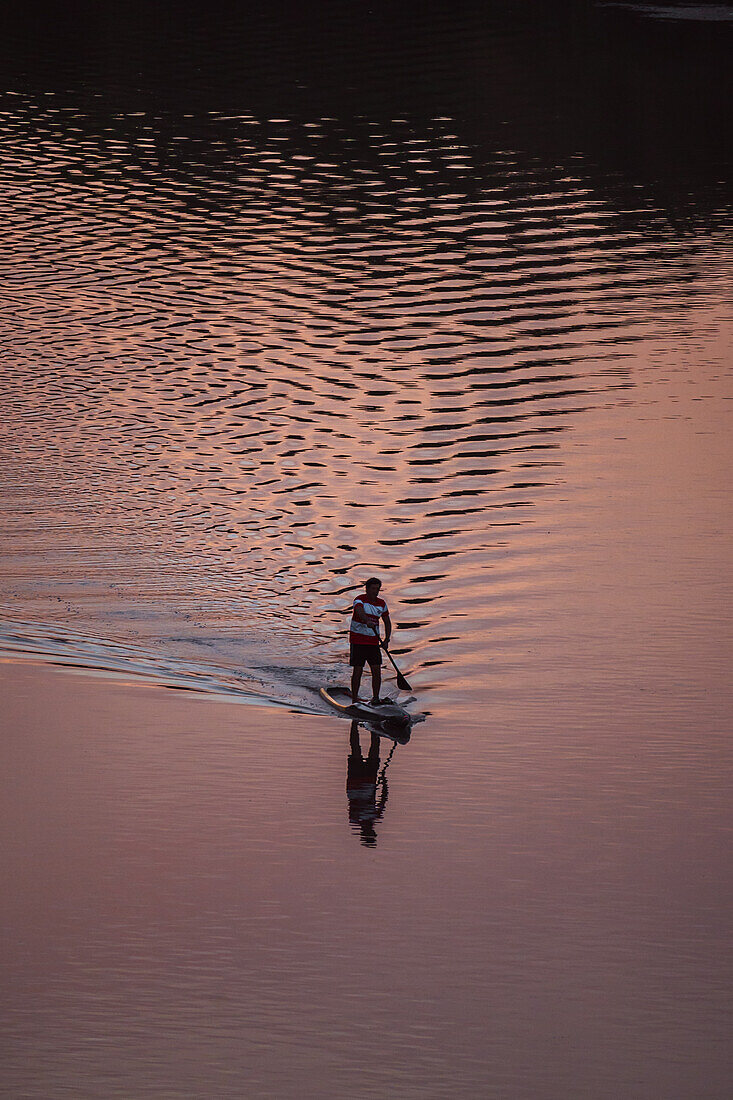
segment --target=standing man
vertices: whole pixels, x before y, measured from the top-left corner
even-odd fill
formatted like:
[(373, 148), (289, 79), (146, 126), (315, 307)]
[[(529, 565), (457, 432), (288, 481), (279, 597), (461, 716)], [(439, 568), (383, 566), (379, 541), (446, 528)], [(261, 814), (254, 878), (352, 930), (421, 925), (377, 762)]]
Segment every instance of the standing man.
[(352, 704), (358, 702), (358, 695), (364, 664), (369, 663), (372, 680), (372, 696), (371, 705), (379, 705), (380, 699), (382, 657), (380, 648), (379, 627), (380, 618), (384, 618), (385, 628), (384, 648), (388, 648), (392, 627), (386, 602), (380, 598), (381, 580), (373, 577), (366, 581), (364, 593), (356, 597), (353, 604), (353, 612), (350, 627), (350, 664), (352, 668), (351, 687)]

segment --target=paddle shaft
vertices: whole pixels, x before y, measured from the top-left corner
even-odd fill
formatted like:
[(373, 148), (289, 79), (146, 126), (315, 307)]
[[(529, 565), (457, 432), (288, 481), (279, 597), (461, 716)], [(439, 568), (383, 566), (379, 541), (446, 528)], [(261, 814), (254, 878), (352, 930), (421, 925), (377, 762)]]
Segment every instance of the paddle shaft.
[[(380, 641), (380, 645), (397, 673), (397, 682), (400, 690), (411, 691), (412, 689), (408, 682), (397, 666), (389, 650)], [(380, 638), (379, 631), (373, 625), (371, 628), (377, 638)]]

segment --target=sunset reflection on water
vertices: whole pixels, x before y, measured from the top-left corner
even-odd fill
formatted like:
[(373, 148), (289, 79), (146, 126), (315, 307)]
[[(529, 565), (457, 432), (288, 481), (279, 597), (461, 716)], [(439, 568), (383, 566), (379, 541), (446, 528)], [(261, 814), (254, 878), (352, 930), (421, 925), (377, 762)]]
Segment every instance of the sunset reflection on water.
[[(21, 12), (1, 17), (0, 158), (4, 229), (0, 257), (0, 660), (7, 844), (3, 847), (8, 1088), (18, 1096), (312, 1096), (723, 1097), (727, 1085), (731, 608), (730, 479), (730, 164), (718, 124), (730, 78), (723, 17), (712, 31), (686, 9), (685, 31), (646, 5), (460, 5), (431, 24), (376, 4), (279, 21), (263, 9), (222, 24), (181, 13), (173, 26), (120, 9), (91, 16), (84, 36), (25, 22)], [(318, 687), (347, 681), (347, 630), (353, 594), (376, 573), (395, 625), (392, 652), (415, 690), (400, 700), (423, 720), (399, 743), (329, 712)]]
[[(384, 570), (397, 614), (399, 646), (409, 648), (416, 670), (452, 664), (451, 637), (481, 662), (524, 603), (543, 600), (579, 552), (570, 530), (594, 487), (574, 484), (574, 513), (560, 521), (569, 463), (585, 434), (597, 458), (608, 450), (608, 435), (665, 400), (694, 400), (690, 389), (655, 384), (671, 370), (694, 370), (697, 386), (720, 369), (706, 354), (723, 320), (724, 277), (715, 240), (697, 239), (694, 252), (671, 231), (634, 229), (580, 178), (533, 170), (518, 154), (499, 153), (469, 196), (460, 194), (471, 166), (447, 169), (456, 138), (446, 120), (422, 126), (418, 161), (435, 164), (422, 183), (402, 128), (364, 126), (352, 151), (346, 129), (329, 120), (300, 123), (207, 115), (193, 123), (181, 118), (174, 165), (156, 163), (146, 115), (110, 118), (108, 132), (80, 140), (69, 108), (17, 96), (8, 101), (8, 237), (24, 276), (6, 289), (5, 331), (17, 353), (4, 381), (6, 529), (12, 538), (2, 581), (17, 616), (58, 621), (124, 642), (142, 639), (174, 660), (204, 642), (212, 664), (245, 676), (266, 638), (273, 666), (298, 664), (291, 641), (303, 629), (326, 670), (337, 660), (349, 592), (366, 571)], [(340, 151), (334, 162), (296, 152), (320, 137)], [(264, 678), (272, 694), (289, 690), (274, 674)], [(23, 183), (32, 165), (42, 176), (30, 191)], [(466, 615), (485, 627), (485, 646)], [(688, 339), (679, 361), (679, 331)]]

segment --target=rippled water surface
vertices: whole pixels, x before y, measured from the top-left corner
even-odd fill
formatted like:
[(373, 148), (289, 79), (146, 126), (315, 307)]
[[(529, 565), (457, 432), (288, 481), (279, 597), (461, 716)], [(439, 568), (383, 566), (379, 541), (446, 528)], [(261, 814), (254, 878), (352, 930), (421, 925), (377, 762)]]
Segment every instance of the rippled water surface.
[[(261, 1050), (311, 1051), (312, 1092), (276, 1074), (269, 1056), (248, 1066), (249, 1095), (341, 1095), (347, 1077), (337, 1019), (359, 1028), (362, 993), (371, 1025), (415, 1013), (356, 1095), (724, 1096), (723, 1003), (713, 963), (724, 943), (713, 881), (731, 902), (722, 855), (728, 830), (724, 777), (730, 778), (730, 365), (731, 187), (725, 142), (727, 8), (687, 9), (571, 4), (521, 17), (498, 5), (438, 14), (420, 25), (376, 8), (312, 23), (257, 15), (220, 26), (90, 20), (88, 39), (56, 27), (44, 52), (20, 17), (8, 29), (0, 101), (0, 407), (0, 645), (12, 668), (41, 660), (169, 688), (195, 688), (219, 700), (282, 701), (308, 718), (234, 707), (249, 732), (237, 743), (233, 716), (218, 723), (209, 748), (196, 736), (185, 775), (166, 771), (184, 719), (133, 710), (98, 758), (125, 783), (174, 804), (198, 773), (202, 788), (186, 821), (138, 806), (121, 831), (162, 861), (164, 914), (157, 913), (148, 870), (133, 860), (142, 910), (91, 934), (116, 959), (128, 1020), (142, 971), (124, 958), (137, 920), (160, 920), (165, 950), (142, 931), (142, 956), (168, 958), (148, 996), (145, 1027), (155, 1029), (157, 997), (171, 1005), (178, 973), (195, 1025), (207, 999), (221, 995), (241, 1027), (267, 1007)], [(394, 648), (428, 717), (389, 765), (403, 774), (370, 846), (343, 813), (347, 726), (325, 715), (317, 686), (343, 677), (349, 603), (365, 576), (380, 574), (395, 625)], [(222, 882), (236, 880), (237, 829), (216, 809), (234, 796), (224, 773), (250, 774), (247, 864), (253, 899), (233, 888), (218, 910), (199, 901), (208, 856), (193, 837), (219, 830)], [(301, 859), (311, 876), (287, 902), (288, 920), (307, 922), (297, 1012), (315, 1014), (305, 1032), (289, 1004), (298, 965), (297, 939), (247, 938), (241, 908), (252, 903), (264, 922)], [(114, 1047), (81, 1095), (243, 1095), (240, 1079), (211, 1071), (217, 1087), (113, 1074)], [(121, 993), (93, 967), (59, 985), (95, 998), (101, 1027)], [(282, 950), (289, 979), (257, 977), (258, 996), (240, 1001), (232, 977), (258, 953), (268, 969)], [(354, 928), (384, 965), (355, 964), (353, 989), (333, 981), (335, 960), (357, 951)], [(378, 928), (341, 899), (315, 924), (297, 908), (364, 889)], [(19, 1085), (35, 1097), (67, 1085), (74, 1061), (50, 1052), (50, 1077)], [(186, 894), (172, 853), (178, 842), (193, 853), (187, 925), (165, 909)], [(561, 1019), (594, 1049), (586, 1065), (550, 1024), (563, 996), (575, 1006)], [(79, 780), (90, 815), (70, 828), (71, 861), (97, 823), (93, 787)], [(131, 869), (129, 850), (102, 842), (89, 858)], [(213, 1014), (219, 1058), (233, 1057), (222, 1015)], [(355, 1047), (357, 1079), (370, 1055), (363, 1034)], [(186, 1020), (157, 1020), (182, 1042)], [(528, 1011), (534, 997), (543, 1005), (536, 1033)], [(678, 1056), (682, 1093), (665, 1063)], [(32, 699), (31, 666), (16, 674)], [(252, 728), (268, 729), (264, 759)], [(625, 1046), (639, 1075), (619, 1068)], [(293, 798), (300, 829), (284, 824)], [(706, 1075), (699, 1050), (712, 1046)]]

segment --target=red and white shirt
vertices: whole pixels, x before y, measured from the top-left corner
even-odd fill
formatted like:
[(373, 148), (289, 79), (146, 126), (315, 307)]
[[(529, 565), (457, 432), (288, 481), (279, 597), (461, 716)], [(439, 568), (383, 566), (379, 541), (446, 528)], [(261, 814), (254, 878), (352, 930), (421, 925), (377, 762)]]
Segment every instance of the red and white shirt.
[[(349, 638), (351, 644), (378, 645), (379, 641), (371, 626), (352, 617), (350, 625), (350, 634)], [(378, 620), (389, 612), (386, 603), (383, 599), (377, 597), (370, 601), (363, 593), (355, 598), (353, 608), (360, 606), (365, 614)], [(378, 630), (378, 623), (374, 623), (377, 630)]]

